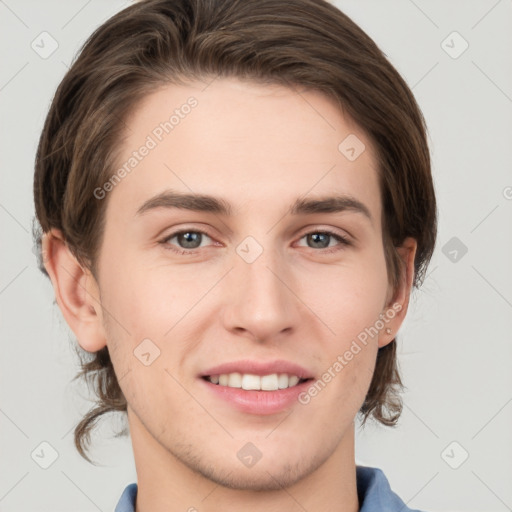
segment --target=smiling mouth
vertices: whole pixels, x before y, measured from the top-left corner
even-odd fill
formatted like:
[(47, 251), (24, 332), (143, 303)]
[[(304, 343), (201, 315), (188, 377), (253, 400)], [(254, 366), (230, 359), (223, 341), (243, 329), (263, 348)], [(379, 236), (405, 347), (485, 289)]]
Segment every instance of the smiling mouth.
[(218, 386), (243, 389), (248, 391), (252, 390), (259, 391), (276, 391), (297, 386), (307, 381), (312, 380), (312, 378), (302, 379), (295, 375), (283, 373), (277, 374), (277, 373), (265, 375), (243, 374), (236, 372), (232, 372), (234, 373), (206, 376), (201, 377), (207, 381)]

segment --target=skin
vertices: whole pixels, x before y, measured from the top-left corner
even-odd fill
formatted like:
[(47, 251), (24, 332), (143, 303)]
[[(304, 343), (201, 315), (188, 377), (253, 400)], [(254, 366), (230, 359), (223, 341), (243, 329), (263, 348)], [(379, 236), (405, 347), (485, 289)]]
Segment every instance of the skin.
[[(189, 510), (190, 506), (202, 511), (358, 511), (354, 452), (354, 420), (370, 386), (378, 348), (390, 343), (405, 318), (412, 284), (416, 241), (408, 238), (398, 250), (405, 264), (400, 287), (394, 290), (388, 282), (381, 231), (381, 205), (373, 146), (368, 137), (323, 94), (224, 78), (185, 86), (166, 86), (146, 97), (127, 120), (128, 134), (122, 145), (121, 165), (167, 115), (193, 95), (199, 103), (107, 196), (106, 225), (95, 278), (77, 263), (56, 229), (43, 239), (46, 262), (60, 309), (82, 348), (93, 353), (107, 345), (128, 406), (128, 417), (138, 479), (137, 512)], [(242, 413), (208, 393), (197, 374), (217, 364), (240, 359), (285, 359), (306, 367), (319, 379), (360, 333), (396, 303), (402, 308), (387, 324), (393, 335), (381, 329), (308, 405), (298, 404), (271, 416)], [(221, 197), (232, 203), (233, 217), (162, 207), (137, 217), (136, 210), (145, 200), (169, 188), (184, 193), (202, 193)], [(296, 198), (330, 195), (335, 191), (352, 195), (368, 207), (373, 221), (353, 211), (292, 216), (287, 212)], [(206, 230), (194, 255), (181, 255), (166, 249), (162, 239), (179, 229)], [(349, 133), (357, 136), (367, 148), (355, 161), (349, 161), (337, 148)], [(160, 356), (147, 367), (132, 352), (147, 337), (160, 349)], [(249, 264), (235, 250), (250, 235), (264, 251)], [(249, 441), (263, 454), (258, 463), (248, 469), (236, 454)], [(330, 229), (353, 241), (345, 247), (331, 237), (322, 246), (305, 235)], [(179, 250), (187, 247), (178, 236), (165, 243)], [(326, 246), (340, 250), (326, 254)]]

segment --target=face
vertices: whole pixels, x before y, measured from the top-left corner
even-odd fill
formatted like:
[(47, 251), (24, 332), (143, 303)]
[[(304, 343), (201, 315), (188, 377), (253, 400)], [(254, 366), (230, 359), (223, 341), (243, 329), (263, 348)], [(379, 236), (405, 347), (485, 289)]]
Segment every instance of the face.
[[(370, 338), (341, 370), (332, 370), (364, 330), (375, 325), (391, 298), (381, 233), (381, 206), (375, 155), (369, 139), (327, 98), (316, 92), (244, 83), (234, 79), (216, 79), (209, 85), (167, 86), (145, 98), (127, 121), (127, 138), (123, 141), (119, 169), (138, 151), (137, 164), (106, 188), (106, 224), (97, 268), (105, 338), (127, 404), (133, 443), (153, 443), (165, 456), (228, 488), (269, 489), (289, 485), (314, 471), (341, 447), (368, 392), (381, 334)], [(242, 373), (218, 379), (234, 386), (240, 377), (249, 388), (255, 380), (242, 374), (259, 374), (258, 384), (273, 387), (281, 374), (302, 373), (309, 380), (293, 389), (250, 391), (207, 382), (204, 375)], [(302, 202), (334, 197), (351, 198), (353, 203), (339, 202), (340, 209), (293, 207)], [(180, 202), (160, 196), (167, 193), (213, 196), (226, 209), (214, 208), (215, 201)], [(356, 156), (339, 150), (340, 143), (350, 134), (357, 143)], [(331, 368), (332, 379), (310, 396), (307, 390)], [(255, 455), (261, 459), (252, 467), (242, 462)], [(172, 128), (165, 123), (175, 111)], [(278, 361), (301, 367), (271, 365)], [(232, 368), (214, 368), (232, 362)]]

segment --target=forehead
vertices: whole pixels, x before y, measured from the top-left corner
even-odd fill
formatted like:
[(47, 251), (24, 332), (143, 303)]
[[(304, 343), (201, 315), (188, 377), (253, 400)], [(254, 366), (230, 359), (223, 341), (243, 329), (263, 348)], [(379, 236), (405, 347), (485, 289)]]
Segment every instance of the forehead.
[(217, 196), (228, 199), (235, 213), (254, 205), (270, 208), (276, 204), (282, 212), (299, 197), (331, 195), (335, 193), (348, 193), (367, 204), (376, 220), (380, 214), (380, 204), (375, 153), (370, 139), (331, 99), (316, 91), (293, 89), (277, 85), (262, 85), (233, 78), (217, 78), (210, 83), (196, 82), (186, 86), (168, 85), (143, 98), (126, 120), (126, 135), (120, 146), (120, 154), (114, 174), (122, 167), (125, 171), (121, 180), (116, 180), (109, 202), (134, 215), (142, 202), (166, 189)]

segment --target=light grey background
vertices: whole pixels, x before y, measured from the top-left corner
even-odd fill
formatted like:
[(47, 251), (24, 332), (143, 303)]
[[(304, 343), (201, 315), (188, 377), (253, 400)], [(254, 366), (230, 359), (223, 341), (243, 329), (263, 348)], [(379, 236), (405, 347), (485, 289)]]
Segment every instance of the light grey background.
[[(393, 429), (370, 424), (356, 436), (356, 463), (383, 468), (393, 488), (410, 507), (433, 511), (474, 511), (497, 512), (512, 510), (512, 269), (512, 1), (380, 0), (339, 0), (334, 2), (372, 37), (411, 86), (428, 123), (440, 217), (438, 243), (423, 289), (414, 293), (408, 316), (399, 336), (400, 364), (405, 385), (404, 410), (398, 427)], [(53, 300), (51, 283), (39, 272), (32, 249), (31, 224), (34, 213), (32, 193), (33, 165), (38, 140), (52, 96), (77, 50), (96, 27), (128, 3), (119, 1), (81, 0), (56, 1), (0, 0), (0, 30), (2, 63), (0, 71), (1, 153), (0, 221), (1, 237), (0, 294), (1, 327), (0, 408), (0, 511), (112, 511), (126, 485), (137, 480), (129, 438), (115, 439), (105, 419), (93, 439), (97, 448), (91, 453), (104, 467), (91, 466), (74, 449), (72, 428), (92, 404), (85, 385), (70, 382), (79, 368), (71, 346), (73, 338)], [(45, 60), (31, 48), (45, 30), (59, 43), (56, 51)], [(42, 469), (30, 454), (41, 453), (40, 443), (48, 442), (59, 455), (49, 469)], [(111, 415), (115, 429), (123, 423)], [(470, 47), (459, 55), (466, 40)], [(461, 244), (468, 248), (463, 256)]]

